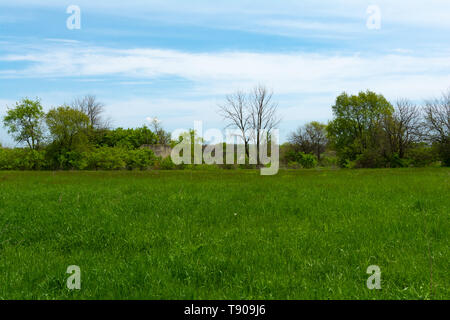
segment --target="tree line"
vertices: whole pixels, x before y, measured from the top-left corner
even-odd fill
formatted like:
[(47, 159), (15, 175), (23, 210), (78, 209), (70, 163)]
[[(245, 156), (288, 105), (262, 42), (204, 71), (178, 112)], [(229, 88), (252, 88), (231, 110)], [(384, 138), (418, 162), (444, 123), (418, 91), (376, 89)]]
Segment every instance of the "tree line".
[[(290, 168), (313, 168), (317, 166), (353, 168), (407, 167), (411, 166), (450, 165), (450, 90), (440, 97), (424, 101), (423, 105), (417, 105), (406, 99), (401, 99), (392, 104), (383, 95), (367, 90), (354, 95), (343, 93), (337, 97), (332, 109), (334, 118), (326, 124), (314, 121), (300, 127), (289, 135), (288, 142), (280, 146), (281, 163)], [(111, 129), (110, 119), (104, 119), (104, 105), (91, 94), (74, 100), (71, 104), (53, 108), (45, 113), (39, 99), (23, 99), (7, 110), (2, 122), (14, 140), (25, 147), (12, 149), (0, 148), (0, 169), (50, 169), (143, 169), (154, 168), (171, 169), (188, 167), (174, 165), (169, 157), (165, 159), (157, 158), (152, 151), (141, 147), (145, 145), (164, 144), (173, 146), (178, 141), (172, 141), (170, 134), (162, 128), (159, 121), (154, 119), (149, 126), (127, 129), (121, 128)], [(281, 120), (277, 113), (278, 106), (273, 97), (273, 92), (261, 85), (248, 92), (238, 91), (225, 97), (224, 103), (219, 106), (219, 112), (226, 123), (226, 128), (237, 129), (238, 137), (243, 145), (248, 159), (250, 144), (256, 146), (258, 158), (256, 166), (260, 166), (259, 151), (263, 139), (270, 140), (272, 130), (277, 128)], [(196, 143), (195, 132), (191, 130), (187, 134), (195, 136), (191, 140)], [(233, 167), (251, 168), (256, 167), (247, 164)], [(262, 131), (268, 136), (262, 138)]]
[(340, 167), (364, 167), (368, 168), (389, 167), (425, 166), (439, 162), (445, 166), (450, 166), (450, 90), (441, 97), (425, 101), (421, 107), (406, 99), (399, 100), (393, 105), (381, 95), (370, 91), (361, 92), (357, 95), (349, 95), (345, 93), (338, 96), (333, 107), (333, 120), (326, 125), (315, 122), (310, 123), (300, 128), (290, 136), (290, 148), (289, 155), (293, 156), (296, 152), (313, 153), (320, 162), (322, 154), (335, 154), (337, 163)]
[(76, 98), (71, 105), (64, 105), (51, 109), (45, 113), (39, 99), (23, 99), (13, 107), (8, 109), (3, 119), (3, 123), (16, 143), (27, 146), (24, 148), (0, 149), (0, 169), (14, 169), (18, 170), (49, 169), (146, 169), (155, 164), (156, 158), (152, 150), (139, 148), (143, 145), (162, 144), (170, 143), (170, 134), (163, 130), (158, 121), (154, 120), (149, 127), (145, 125), (139, 128), (125, 129), (121, 128), (111, 129), (109, 119), (103, 118), (104, 105), (92, 95), (88, 95), (81, 98)]
[[(289, 135), (288, 143), (281, 146), (281, 159), (287, 167), (295, 167), (312, 168), (318, 165), (351, 168), (370, 168), (393, 167), (426, 166), (439, 163), (445, 166), (450, 166), (450, 139), (449, 134), (450, 120), (450, 90), (438, 98), (427, 100), (420, 107), (406, 99), (401, 99), (392, 104), (383, 95), (367, 90), (354, 95), (343, 93), (337, 97), (335, 103), (332, 107), (333, 119), (326, 124), (314, 121), (300, 127)], [(267, 129), (270, 136), (270, 130), (276, 127), (280, 121), (276, 114), (277, 106), (272, 100), (272, 93), (262, 86), (258, 86), (252, 92), (246, 93), (240, 91), (226, 97), (226, 103), (220, 106), (220, 112), (229, 126), (239, 130), (247, 151), (250, 139), (259, 146), (259, 129)]]

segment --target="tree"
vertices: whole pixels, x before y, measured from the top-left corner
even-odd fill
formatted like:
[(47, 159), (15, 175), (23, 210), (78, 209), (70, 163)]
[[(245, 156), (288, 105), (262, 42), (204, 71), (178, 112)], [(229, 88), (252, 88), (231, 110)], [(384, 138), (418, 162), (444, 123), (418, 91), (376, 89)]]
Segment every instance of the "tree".
[(62, 106), (60, 107), (51, 109), (46, 116), (46, 122), (53, 140), (53, 142), (60, 146), (60, 148), (66, 151), (71, 151), (79, 147), (84, 147), (83, 144), (87, 143), (87, 128), (91, 125), (88, 116), (82, 112), (68, 106)]
[(228, 121), (227, 128), (233, 128), (239, 130), (240, 134), (239, 136), (244, 143), (245, 148), (246, 156), (249, 157), (249, 140), (250, 138), (248, 130), (250, 129), (250, 119), (248, 101), (247, 97), (245, 93), (241, 91), (237, 91), (236, 93), (232, 94), (226, 96), (226, 102), (222, 105), (219, 106), (221, 114), (224, 120)]
[[(224, 104), (219, 106), (219, 111), (223, 118), (228, 121), (227, 127), (235, 128), (240, 132), (239, 136), (244, 143), (247, 157), (249, 157), (249, 143), (251, 139), (255, 142), (257, 155), (257, 164), (259, 165), (261, 162), (259, 151), (260, 150), (261, 142), (270, 140), (270, 132), (279, 124), (280, 120), (276, 114), (277, 108), (277, 104), (273, 102), (273, 92), (269, 91), (266, 87), (260, 85), (255, 87), (251, 93), (247, 94), (241, 91), (235, 93), (227, 96)], [(267, 133), (267, 137), (263, 137), (263, 133)]]
[(130, 129), (117, 128), (113, 130), (105, 130), (104, 134), (98, 139), (97, 144), (98, 146), (118, 147), (128, 149), (137, 149), (144, 145), (151, 145), (157, 143), (158, 139), (154, 132), (144, 125), (143, 127), (137, 128), (128, 128)]
[(427, 101), (425, 107), (425, 121), (424, 125), (427, 130), (426, 134), (429, 141), (437, 145), (444, 164), (450, 167), (450, 90), (443, 94), (441, 98), (439, 98)]
[(6, 115), (3, 120), (4, 126), (8, 128), (8, 131), (13, 137), (16, 142), (21, 143), (26, 142), (26, 143), (30, 149), (35, 150), (39, 148), (43, 139), (43, 124), (44, 112), (39, 99), (34, 100), (24, 99), (19, 103), (18, 101), (15, 107), (8, 110)]
[[(277, 104), (273, 102), (273, 92), (268, 90), (266, 87), (260, 85), (255, 88), (249, 98), (250, 122), (250, 127), (252, 130), (253, 138), (256, 142), (257, 160), (258, 165), (261, 163), (260, 154), (259, 154), (261, 142), (265, 140), (269, 140), (270, 132), (278, 126), (281, 120), (276, 114), (277, 108)], [(268, 137), (262, 137), (263, 133), (267, 133)]]
[(87, 95), (81, 98), (75, 98), (72, 104), (72, 108), (76, 110), (80, 111), (86, 115), (89, 119), (89, 123), (92, 129), (105, 129), (109, 127), (108, 121), (104, 120), (101, 115), (104, 111), (104, 104), (98, 101), (95, 95)]
[(315, 121), (309, 123), (302, 127), (299, 127), (296, 132), (293, 132), (289, 138), (289, 142), (293, 145), (296, 151), (300, 151), (307, 154), (311, 153), (315, 154), (318, 160), (320, 161), (321, 155), (325, 150), (328, 142), (327, 136), (326, 125)]
[(394, 112), (391, 114), (385, 114), (383, 121), (383, 127), (386, 133), (387, 140), (392, 154), (397, 154), (403, 160), (408, 149), (412, 147), (415, 142), (418, 142), (420, 136), (421, 120), (421, 115), (417, 106), (416, 106), (406, 99), (397, 101)]
[(370, 91), (361, 92), (357, 95), (349, 95), (345, 92), (338, 96), (335, 104), (332, 108), (333, 110), (334, 118), (327, 127), (328, 135), (330, 141), (342, 163), (349, 160), (355, 160), (357, 156), (367, 152), (376, 153), (380, 147), (383, 135), (381, 125), (383, 118), (393, 113), (393, 107), (383, 96)]
[(150, 122), (150, 126), (153, 132), (156, 136), (159, 144), (166, 145), (170, 145), (171, 139), (171, 134), (167, 132), (163, 129), (161, 125), (161, 121), (155, 117), (153, 118), (148, 118), (146, 119)]

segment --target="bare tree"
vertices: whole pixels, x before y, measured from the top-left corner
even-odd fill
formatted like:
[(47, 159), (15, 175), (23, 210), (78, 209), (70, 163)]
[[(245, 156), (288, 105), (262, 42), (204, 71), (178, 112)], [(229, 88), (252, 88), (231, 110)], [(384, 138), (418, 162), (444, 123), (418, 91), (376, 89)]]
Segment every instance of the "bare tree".
[(273, 102), (273, 92), (268, 90), (265, 86), (260, 85), (255, 87), (249, 99), (250, 121), (250, 127), (254, 135), (254, 139), (256, 143), (257, 153), (257, 163), (260, 164), (260, 157), (259, 153), (261, 140), (267, 138), (262, 136), (263, 132), (270, 136), (270, 132), (278, 126), (281, 120), (276, 113), (278, 105)]
[(322, 152), (325, 152), (328, 142), (326, 129), (326, 125), (314, 121), (299, 128), (289, 136), (289, 141), (294, 147), (298, 151), (306, 153), (314, 153), (320, 162)]
[(421, 116), (419, 108), (408, 100), (402, 99), (397, 101), (394, 112), (390, 115), (385, 115), (383, 122), (383, 127), (386, 134), (390, 149), (391, 152), (398, 153), (400, 158), (404, 158), (406, 152), (413, 144), (415, 142), (419, 141), (421, 134)]
[(104, 111), (104, 104), (98, 101), (95, 95), (85, 95), (87, 96), (75, 98), (72, 104), (72, 107), (82, 112), (88, 116), (90, 123), (91, 128), (100, 129), (106, 129), (109, 125), (108, 121), (101, 118), (101, 116)]
[(151, 129), (158, 139), (158, 143), (164, 145), (169, 145), (171, 140), (171, 135), (162, 128), (161, 121), (156, 117), (152, 117), (154, 118), (147, 118), (147, 119), (150, 123), (150, 125)]
[(428, 101), (427, 100), (425, 107), (425, 120), (424, 125), (427, 130), (427, 139), (432, 143), (436, 145), (442, 162), (445, 166), (450, 166), (450, 89), (440, 98)]
[[(272, 130), (277, 127), (280, 121), (276, 114), (277, 108), (277, 104), (273, 102), (273, 93), (263, 86), (259, 85), (253, 89), (251, 93), (247, 94), (241, 91), (239, 91), (226, 97), (226, 101), (223, 105), (219, 105), (220, 112), (224, 119), (228, 121), (227, 127), (233, 127), (240, 131), (240, 137), (244, 143), (247, 157), (249, 157), (249, 144), (251, 139), (256, 143), (257, 160), (257, 164), (261, 163), (259, 153), (261, 142), (269, 138)], [(269, 137), (263, 137), (262, 133), (266, 133)]]
[(442, 95), (442, 97), (437, 99), (426, 101), (425, 106), (425, 126), (427, 129), (427, 136), (429, 140), (433, 142), (444, 143), (448, 143), (450, 136), (450, 88), (447, 92)]
[(224, 120), (228, 121), (227, 128), (234, 128), (239, 130), (240, 134), (239, 136), (242, 140), (244, 142), (246, 155), (249, 156), (249, 149), (248, 147), (250, 138), (248, 130), (250, 129), (250, 117), (249, 112), (248, 101), (247, 97), (245, 93), (241, 91), (237, 91), (236, 93), (232, 94), (226, 96), (226, 101), (223, 105), (219, 105), (220, 113)]

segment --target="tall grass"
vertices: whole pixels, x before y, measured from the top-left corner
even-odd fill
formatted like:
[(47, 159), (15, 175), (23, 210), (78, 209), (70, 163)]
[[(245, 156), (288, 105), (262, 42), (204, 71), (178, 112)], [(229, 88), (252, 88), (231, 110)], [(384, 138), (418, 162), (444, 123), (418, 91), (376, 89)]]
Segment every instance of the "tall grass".
[[(416, 169), (280, 171), (279, 175), (262, 177), (258, 171), (249, 170), (125, 172), (0, 172), (0, 298), (5, 299), (373, 299), (449, 299), (449, 185), (450, 169)], [(66, 288), (66, 267), (77, 264), (81, 269), (81, 291), (71, 291)], [(371, 264), (381, 267), (382, 290), (368, 290), (366, 270)]]

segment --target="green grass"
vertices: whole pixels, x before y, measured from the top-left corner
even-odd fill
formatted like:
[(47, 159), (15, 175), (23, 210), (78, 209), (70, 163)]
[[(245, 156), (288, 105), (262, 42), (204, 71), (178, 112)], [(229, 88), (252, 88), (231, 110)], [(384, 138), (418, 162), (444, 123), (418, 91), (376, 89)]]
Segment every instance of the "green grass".
[[(0, 299), (446, 299), (450, 299), (449, 252), (449, 185), (450, 169), (429, 168), (425, 169), (363, 170), (316, 170), (282, 171), (276, 176), (260, 176), (258, 171), (241, 170), (149, 172), (0, 172)], [(81, 291), (69, 291), (66, 287), (68, 265), (78, 265), (82, 269)], [(381, 268), (382, 290), (367, 290), (368, 265), (377, 265)]]

